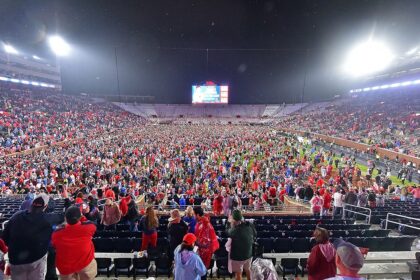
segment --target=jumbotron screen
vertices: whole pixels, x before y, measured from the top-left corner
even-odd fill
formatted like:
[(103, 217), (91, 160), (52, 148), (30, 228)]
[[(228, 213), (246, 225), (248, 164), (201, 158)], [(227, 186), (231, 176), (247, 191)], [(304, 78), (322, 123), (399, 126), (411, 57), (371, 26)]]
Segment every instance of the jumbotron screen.
[(192, 88), (192, 104), (218, 103), (227, 104), (228, 102), (228, 86), (226, 85), (193, 85)]

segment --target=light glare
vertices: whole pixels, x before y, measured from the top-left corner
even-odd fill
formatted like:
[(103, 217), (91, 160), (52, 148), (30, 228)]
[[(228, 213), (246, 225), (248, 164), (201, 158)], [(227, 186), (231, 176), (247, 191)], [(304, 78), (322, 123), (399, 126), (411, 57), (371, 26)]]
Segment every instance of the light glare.
[(19, 53), (13, 46), (9, 45), (4, 45), (4, 50), (6, 53), (13, 54), (17, 54)]
[(57, 56), (65, 56), (69, 55), (70, 51), (70, 47), (61, 37), (57, 36), (51, 36), (48, 41), (51, 49)]
[(361, 76), (377, 72), (382, 70), (388, 67), (394, 57), (392, 53), (383, 43), (375, 41), (369, 40), (369, 41), (358, 45), (349, 53), (345, 62), (344, 66), (344, 70), (348, 73), (354, 76)]

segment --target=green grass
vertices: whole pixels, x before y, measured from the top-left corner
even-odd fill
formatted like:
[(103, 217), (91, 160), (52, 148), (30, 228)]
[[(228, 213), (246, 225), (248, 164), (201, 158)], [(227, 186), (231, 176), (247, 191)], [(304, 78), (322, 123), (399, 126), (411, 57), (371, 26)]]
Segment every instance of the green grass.
[[(402, 181), (395, 176), (391, 175), (390, 178), (392, 182), (392, 185), (409, 186), (413, 184), (411, 183), (406, 180), (405, 181), (403, 185)], [(367, 173), (368, 166), (358, 163), (356, 163), (356, 165), (362, 172), (362, 176), (365, 176)], [(342, 165), (341, 162), (341, 158), (336, 156), (334, 156), (333, 159), (334, 162), (337, 158), (339, 161), (339, 166)], [(377, 169), (376, 168), (373, 172), (372, 177), (374, 178), (378, 173)], [(315, 154), (315, 153), (310, 156), (310, 160), (313, 161)], [(301, 156), (303, 156), (303, 151), (302, 149), (298, 150), (300, 151)], [(307, 150), (305, 151), (308, 151), (308, 147), (306, 148)]]

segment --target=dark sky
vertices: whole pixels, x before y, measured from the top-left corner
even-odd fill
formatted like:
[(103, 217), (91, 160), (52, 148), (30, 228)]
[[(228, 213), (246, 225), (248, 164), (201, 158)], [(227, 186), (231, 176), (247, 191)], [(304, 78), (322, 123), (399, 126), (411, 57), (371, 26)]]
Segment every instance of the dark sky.
[(117, 95), (115, 63), (115, 47), (117, 51), (121, 95), (153, 95), (158, 103), (191, 103), (191, 85), (208, 80), (230, 84), (230, 103), (269, 103), (298, 102), (302, 93), (304, 72), (308, 72), (304, 100), (321, 100), (343, 92), (354, 82), (345, 77), (339, 69), (350, 46), (371, 36), (390, 42), (395, 52), (403, 53), (420, 43), (420, 1), (350, 0), (297, 0), (283, 1), (209, 0), (205, 1), (161, 0), (140, 1), (74, 0), (70, 1), (0, 0), (0, 40), (9, 42), (23, 52), (34, 53), (47, 57), (51, 55), (46, 43), (46, 35), (57, 33), (63, 36), (73, 47), (72, 55), (61, 60), (64, 91), (68, 93), (88, 93)]

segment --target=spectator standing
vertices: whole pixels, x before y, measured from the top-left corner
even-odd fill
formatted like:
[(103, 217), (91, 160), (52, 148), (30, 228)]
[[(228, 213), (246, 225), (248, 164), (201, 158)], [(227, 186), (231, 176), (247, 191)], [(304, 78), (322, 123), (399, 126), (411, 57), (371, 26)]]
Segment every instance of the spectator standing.
[(407, 187), (403, 185), (402, 185), (400, 193), (400, 200), (402, 201), (406, 201), (408, 193)]
[(92, 239), (96, 231), (96, 227), (91, 221), (81, 222), (82, 214), (79, 207), (72, 206), (67, 209), (65, 214), (66, 222), (67, 224), (56, 230), (52, 236), (52, 244), (56, 251), (56, 266), (60, 273), (60, 280), (71, 280), (75, 279), (86, 280), (93, 280), (97, 273), (97, 265), (94, 256), (95, 251)]
[(343, 206), (344, 196), (341, 191), (340, 189), (337, 189), (333, 196), (334, 201), (333, 204), (334, 205), (333, 212), (333, 218), (337, 216), (338, 215), (342, 215), (343, 211)]
[(322, 198), (319, 193), (319, 191), (316, 191), (315, 194), (310, 201), (312, 214), (317, 215), (321, 215), (322, 217), (322, 209), (323, 203), (324, 203)]
[(190, 206), (188, 206), (185, 212), (185, 217), (184, 215), (183, 220), (188, 226), (188, 232), (191, 233), (195, 233), (196, 219), (194, 215), (194, 211), (192, 207)]
[(327, 216), (331, 207), (331, 203), (332, 199), (329, 189), (325, 190), (323, 197), (323, 201), (322, 214), (323, 216)]
[(191, 233), (189, 233), (184, 236), (182, 240), (182, 244), (177, 247), (174, 252), (174, 259), (175, 263), (174, 276), (175, 279), (183, 279), (200, 280), (202, 276), (206, 275), (207, 269), (200, 257), (194, 250), (194, 245), (197, 239), (195, 235)]
[(131, 199), (128, 205), (127, 220), (130, 226), (130, 231), (132, 232), (136, 232), (138, 231), (138, 227), (139, 211), (136, 203), (134, 199)]
[(376, 195), (374, 191), (372, 189), (370, 192), (369, 190), (368, 199), (368, 203), (370, 208), (375, 208), (376, 206)]
[(48, 205), (49, 200), (49, 196), (43, 193), (36, 197), (32, 203), (31, 210), (20, 211), (13, 215), (7, 224), (3, 234), (3, 239), (8, 247), (9, 260), (12, 280), (24, 280), (45, 279), (47, 264), (47, 252), (51, 237), (53, 225), (61, 223), (63, 220), (61, 216), (52, 214), (47, 214), (44, 212)]
[(169, 223), (168, 226), (169, 248), (169, 256), (172, 261), (174, 256), (174, 251), (178, 245), (182, 243), (183, 238), (187, 233), (188, 229), (188, 225), (181, 219), (180, 211), (177, 209), (175, 209), (171, 211), (171, 215), (169, 219), (168, 218)]
[[(344, 201), (347, 204), (355, 206), (357, 205), (357, 196), (355, 192), (351, 187), (345, 196)], [(345, 214), (347, 215), (346, 216), (350, 218), (353, 217), (353, 213), (349, 212)]]
[(117, 204), (112, 201), (111, 199), (107, 199), (105, 203), (102, 219), (101, 223), (105, 226), (105, 230), (112, 230), (116, 231), (116, 224), (120, 221), (121, 217), (121, 213), (119, 208)]
[(367, 201), (368, 196), (365, 189), (362, 189), (359, 194), (358, 197), (358, 201), (357, 205), (361, 207), (366, 207), (367, 205), (367, 203), (368, 199)]
[[(194, 212), (196, 216), (196, 220), (197, 222), (195, 230), (195, 234), (197, 238), (196, 244), (198, 247), (198, 253), (203, 261), (207, 269), (209, 269), (211, 260), (213, 254), (219, 247), (219, 245), (215, 231), (208, 217), (204, 216), (204, 210), (200, 207), (194, 208)], [(205, 275), (202, 279), (206, 279)]]
[(334, 244), (336, 249), (336, 264), (339, 274), (334, 277), (328, 278), (325, 280), (365, 280), (365, 278), (358, 276), (358, 273), (363, 266), (364, 262), (364, 258), (358, 247), (357, 247), (350, 243), (341, 240)]
[(313, 236), (317, 244), (313, 247), (309, 256), (307, 265), (308, 271), (308, 280), (322, 280), (326, 278), (335, 276), (336, 272), (335, 255), (335, 249), (333, 245), (329, 242), (329, 234), (327, 230), (319, 227), (315, 229)]
[(304, 201), (310, 201), (312, 198), (314, 194), (314, 192), (311, 186), (307, 185), (304, 190)]
[(243, 221), (243, 217), (240, 210), (237, 209), (232, 211), (232, 215), (229, 220), (228, 229), (228, 236), (232, 239), (231, 243), (231, 247), (229, 257), (231, 261), (232, 272), (235, 273), (236, 280), (241, 280), (243, 271), (245, 271), (248, 280), (250, 280), (250, 271), (252, 260), (252, 251), (254, 240), (256, 237), (257, 233), (253, 224), (252, 223)]
[(143, 231), (142, 238), (141, 252), (142, 251), (147, 250), (150, 244), (154, 249), (157, 245), (157, 237), (158, 239), (157, 228), (159, 227), (159, 223), (158, 218), (155, 211), (152, 206), (147, 206), (145, 216), (142, 217), (140, 221), (140, 226)]
[(416, 188), (415, 186), (411, 192), (413, 195), (413, 202), (420, 202), (420, 186), (417, 186)]

